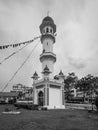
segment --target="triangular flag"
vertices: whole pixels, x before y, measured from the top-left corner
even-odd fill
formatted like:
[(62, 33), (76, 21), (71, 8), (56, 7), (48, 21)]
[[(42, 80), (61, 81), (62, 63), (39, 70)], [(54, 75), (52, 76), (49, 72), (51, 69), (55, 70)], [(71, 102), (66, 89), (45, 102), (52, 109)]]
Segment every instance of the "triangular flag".
[(5, 49), (5, 46), (3, 46), (3, 49)]
[(15, 47), (14, 43), (13, 46), (14, 47)]
[(2, 49), (2, 46), (0, 46), (0, 49)]
[(25, 42), (21, 43), (24, 44), (25, 44)]

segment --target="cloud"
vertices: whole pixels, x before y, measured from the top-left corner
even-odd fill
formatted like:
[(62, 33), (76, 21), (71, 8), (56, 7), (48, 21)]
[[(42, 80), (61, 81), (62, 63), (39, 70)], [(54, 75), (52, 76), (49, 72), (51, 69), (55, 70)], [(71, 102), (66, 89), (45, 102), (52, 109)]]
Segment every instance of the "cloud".
[[(55, 23), (57, 26), (57, 33), (56, 42), (54, 45), (54, 53), (55, 53), (57, 57), (57, 61), (55, 65), (54, 66), (54, 73), (57, 74), (61, 68), (63, 70), (65, 74), (68, 72), (73, 71), (81, 75), (87, 74), (90, 73), (96, 73), (97, 76), (98, 74), (97, 70), (98, 62), (98, 52), (98, 13), (97, 15), (98, 9), (98, 0), (43, 0), (0, 0), (0, 45), (5, 44), (9, 44), (23, 41), (32, 39), (34, 37), (40, 35), (39, 26), (41, 23), (43, 18), (47, 15), (47, 11), (50, 11), (50, 15), (53, 19)], [(16, 83), (20, 82), (29, 86), (33, 85), (31, 84), (32, 80), (30, 78), (34, 72), (36, 70), (39, 75), (42, 70), (41, 66), (43, 65), (39, 62), (39, 57), (42, 51), (42, 45), (40, 42), (39, 45), (36, 49), (34, 53), (30, 58), (28, 62), (24, 66), (21, 70), (16, 76), (14, 80), (10, 84), (11, 86)], [(35, 43), (31, 45), (26, 48), (21, 52), (14, 56), (10, 59), (0, 66), (0, 83), (2, 84), (0, 87), (3, 87), (10, 78), (28, 55), (36, 43), (34, 42)], [(11, 49), (5, 50), (0, 51), (0, 61), (19, 48), (15, 49)], [(12, 87), (8, 87), (9, 90)]]
[(76, 59), (72, 57), (68, 57), (68, 61), (69, 65), (70, 65), (76, 69), (84, 69), (87, 65), (87, 64), (84, 60), (80, 58)]

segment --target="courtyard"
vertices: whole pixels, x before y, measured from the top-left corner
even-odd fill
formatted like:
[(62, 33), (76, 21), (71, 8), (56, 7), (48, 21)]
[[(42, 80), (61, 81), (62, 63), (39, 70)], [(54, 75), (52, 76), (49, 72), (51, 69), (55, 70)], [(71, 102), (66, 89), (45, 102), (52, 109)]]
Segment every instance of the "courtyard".
[(90, 113), (86, 110), (69, 109), (61, 110), (55, 110), (39, 111), (35, 110), (37, 111), (22, 109), (17, 110), (21, 112), (21, 114), (17, 115), (9, 114), (5, 114), (1, 113), (5, 110), (5, 108), (15, 109), (13, 110), (17, 109), (14, 106), (10, 105), (0, 105), (0, 130), (98, 130), (98, 113)]

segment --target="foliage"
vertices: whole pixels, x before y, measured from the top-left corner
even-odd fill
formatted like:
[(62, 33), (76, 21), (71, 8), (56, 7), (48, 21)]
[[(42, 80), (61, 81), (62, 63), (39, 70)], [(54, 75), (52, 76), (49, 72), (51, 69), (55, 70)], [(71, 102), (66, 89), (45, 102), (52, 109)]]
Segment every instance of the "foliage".
[(95, 100), (95, 104), (98, 111), (98, 95)]
[(76, 81), (77, 83), (78, 78), (73, 71), (71, 74), (70, 72), (66, 78), (65, 78), (64, 82), (65, 86), (64, 84), (65, 94), (65, 98), (68, 99), (72, 96), (71, 93), (71, 89), (75, 87)]
[(24, 93), (22, 92), (18, 92), (18, 98), (20, 98), (24, 97)]
[(86, 76), (81, 78), (82, 79), (78, 80), (75, 86), (77, 89), (78, 90), (83, 92), (83, 96), (85, 101), (85, 96), (87, 95), (91, 97), (92, 98), (93, 98), (93, 94), (96, 93), (97, 93), (96, 90), (97, 85), (98, 77), (95, 77), (90, 74)]

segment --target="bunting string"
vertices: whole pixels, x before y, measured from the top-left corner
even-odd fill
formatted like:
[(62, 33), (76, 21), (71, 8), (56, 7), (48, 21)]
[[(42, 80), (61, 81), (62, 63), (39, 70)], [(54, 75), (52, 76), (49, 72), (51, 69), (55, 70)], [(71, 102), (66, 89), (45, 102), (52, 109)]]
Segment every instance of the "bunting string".
[(8, 87), (9, 83), (13, 80), (16, 75), (20, 70), (20, 68), (21, 70), (24, 65), (28, 60), (38, 45), (38, 42), (31, 51), (29, 55), (28, 55), (24, 61), (16, 71), (8, 82), (4, 87), (1, 92), (2, 92)]
[[(34, 39), (30, 40), (27, 42), (25, 43), (27, 44), (18, 50), (14, 52), (2, 60), (0, 63), (1, 64), (7, 60), (11, 57), (19, 52), (23, 49), (28, 45), (39, 38), (41, 37), (39, 35), (38, 37), (34, 37)], [(15, 45), (17, 44), (12, 44)]]
[(35, 37), (34, 39), (23, 42), (12, 44), (4, 45), (0, 45), (0, 50), (9, 48), (10, 47), (14, 47), (12, 48), (18, 47), (22, 45), (24, 45), (32, 42), (38, 38), (40, 37)]

